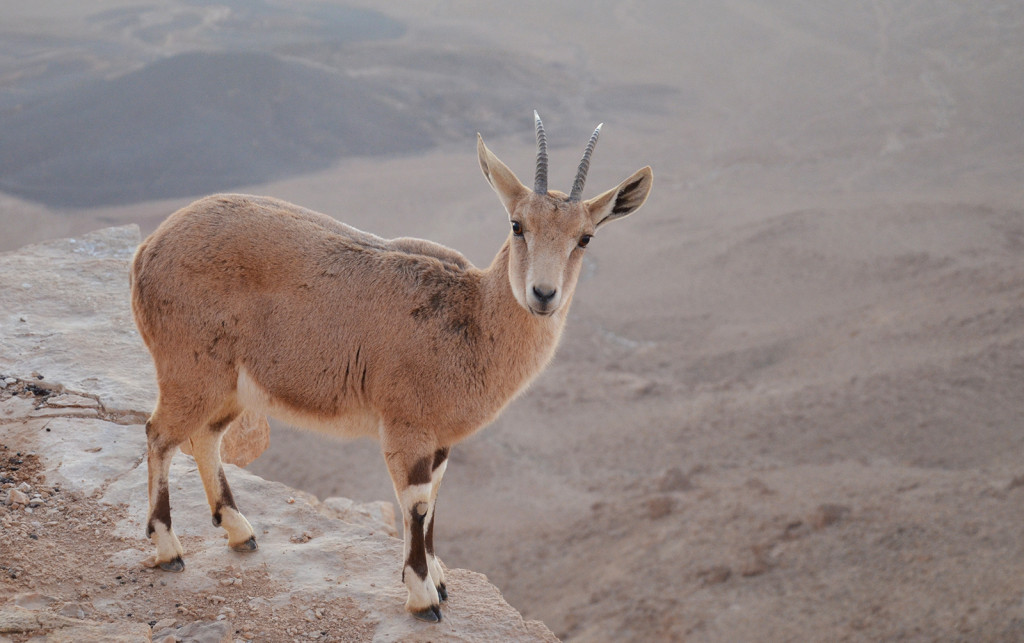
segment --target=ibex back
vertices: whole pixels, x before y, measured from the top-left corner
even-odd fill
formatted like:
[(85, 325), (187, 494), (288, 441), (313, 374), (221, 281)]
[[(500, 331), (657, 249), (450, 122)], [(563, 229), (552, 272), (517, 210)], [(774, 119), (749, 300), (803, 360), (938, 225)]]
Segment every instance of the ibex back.
[(459, 253), (432, 242), (409, 238), (386, 240), (286, 202), (263, 197), (224, 195), (206, 197), (173, 214), (139, 246), (132, 267), (132, 308), (139, 331), (154, 359), (160, 399), (147, 425), (149, 485), (148, 535), (157, 547), (153, 564), (170, 571), (183, 570), (182, 548), (171, 527), (167, 474), (175, 448), (189, 440), (215, 522), (227, 531), (229, 546), (240, 551), (256, 550), (255, 531), (236, 507), (220, 462), (220, 442), (226, 428), (247, 408), (302, 426), (347, 436), (378, 436), (404, 520), (406, 608), (420, 619), (440, 620), (439, 603), (447, 598), (443, 569), (433, 548), (434, 505), (451, 446), (490, 422), (548, 363), (557, 345), (576, 284), (586, 244), (602, 225), (637, 210), (646, 200), (653, 180), (650, 168), (641, 169), (618, 186), (588, 201), (580, 198), (600, 125), (590, 140), (570, 195), (548, 190), (546, 136), (535, 113), (539, 153), (534, 188), (529, 190), (478, 138), (479, 161), (484, 174), (506, 208), (511, 230), (489, 268), (478, 270)]

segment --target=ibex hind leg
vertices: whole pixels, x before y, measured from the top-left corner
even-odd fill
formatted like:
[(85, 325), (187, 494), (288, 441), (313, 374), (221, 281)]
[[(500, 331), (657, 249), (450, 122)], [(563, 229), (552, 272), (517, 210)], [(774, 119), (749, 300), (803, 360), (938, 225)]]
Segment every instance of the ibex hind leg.
[(178, 446), (195, 433), (205, 430), (216, 410), (223, 407), (230, 398), (230, 391), (216, 386), (214, 379), (203, 382), (188, 378), (174, 378), (172, 373), (162, 373), (158, 405), (146, 425), (149, 490), (149, 511), (146, 533), (156, 547), (156, 555), (146, 563), (168, 571), (182, 571), (184, 567), (182, 546), (172, 528), (168, 478), (172, 458)]
[(172, 457), (179, 443), (161, 432), (158, 413), (154, 413), (146, 425), (149, 508), (147, 521), (146, 534), (156, 546), (156, 554), (145, 563), (150, 566), (157, 566), (167, 571), (178, 572), (184, 570), (183, 549), (171, 526), (168, 477)]
[(245, 517), (239, 512), (225, 475), (220, 456), (220, 445), (224, 434), (230, 424), (241, 412), (240, 408), (234, 406), (215, 415), (213, 420), (195, 432), (190, 438), (193, 453), (204, 487), (214, 526), (222, 527), (227, 531), (229, 547), (237, 551), (246, 552), (255, 551), (257, 547), (254, 530)]

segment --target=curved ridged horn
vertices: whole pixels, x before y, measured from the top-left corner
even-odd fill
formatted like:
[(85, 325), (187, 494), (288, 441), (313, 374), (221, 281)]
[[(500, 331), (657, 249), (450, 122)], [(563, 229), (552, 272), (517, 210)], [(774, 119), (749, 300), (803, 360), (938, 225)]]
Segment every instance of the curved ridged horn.
[(603, 123), (598, 125), (590, 139), (578, 168), (578, 171), (568, 200), (572, 201), (576, 201), (580, 200), (589, 168), (590, 158), (596, 145)]
[(535, 120), (536, 134), (538, 149), (535, 176), (535, 181), (534, 192), (545, 195), (548, 193), (548, 162), (546, 136), (542, 122), (536, 110), (534, 112)]

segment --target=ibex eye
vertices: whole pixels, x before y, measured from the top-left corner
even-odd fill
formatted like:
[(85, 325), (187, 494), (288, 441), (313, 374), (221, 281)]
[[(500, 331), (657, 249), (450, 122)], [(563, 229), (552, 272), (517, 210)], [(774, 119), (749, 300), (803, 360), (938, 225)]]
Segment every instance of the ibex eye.
[(522, 226), (520, 222), (516, 221), (511, 222), (512, 227), (512, 231), (514, 235), (518, 236), (522, 236), (524, 231)]
[(589, 243), (592, 237), (591, 235), (583, 235), (578, 242), (578, 246), (582, 248), (586, 247)]

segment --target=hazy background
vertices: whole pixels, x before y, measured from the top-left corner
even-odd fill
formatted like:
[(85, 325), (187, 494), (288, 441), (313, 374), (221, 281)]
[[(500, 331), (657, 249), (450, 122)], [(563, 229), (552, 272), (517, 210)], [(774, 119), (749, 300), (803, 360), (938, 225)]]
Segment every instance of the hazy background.
[[(553, 188), (567, 190), (588, 134), (604, 121), (586, 192), (596, 195), (648, 163), (656, 173), (652, 198), (638, 214), (609, 228), (592, 244), (562, 347), (552, 368), (492, 426), (455, 448), (438, 507), (438, 549), (447, 564), (486, 572), (512, 604), (566, 638), (646, 640), (920, 639), (1017, 640), (1024, 638), (1023, 480), (1024, 476), (1024, 8), (1013, 3), (792, 1), (402, 2), (239, 2), (0, 2), (0, 249), (133, 221), (146, 232), (198, 195), (229, 189), (286, 198), (384, 236), (423, 236), (456, 247), (485, 266), (508, 233), (503, 211), (476, 166), (475, 133), (523, 178), (533, 172), (532, 109), (539, 109), (550, 135)], [(324, 497), (393, 498), (376, 444), (337, 442), (276, 427), (272, 448), (250, 468)]]

